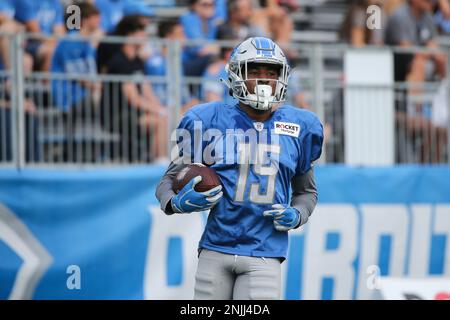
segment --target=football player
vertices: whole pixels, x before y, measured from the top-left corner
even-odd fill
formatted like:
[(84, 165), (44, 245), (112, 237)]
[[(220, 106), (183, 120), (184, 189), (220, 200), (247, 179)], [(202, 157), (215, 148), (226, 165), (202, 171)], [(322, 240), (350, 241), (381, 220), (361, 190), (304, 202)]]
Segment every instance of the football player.
[[(196, 106), (187, 111), (179, 124), (177, 133), (179, 149), (157, 188), (156, 195), (164, 212), (169, 215), (210, 210), (206, 226), (198, 246), (199, 256), (195, 286), (194, 299), (281, 299), (281, 263), (286, 259), (288, 244), (288, 231), (299, 227), (307, 222), (317, 202), (317, 194), (312, 164), (321, 154), (323, 139), (323, 128), (318, 118), (312, 112), (283, 104), (285, 98), (290, 69), (286, 57), (278, 45), (268, 38), (256, 37), (247, 39), (234, 49), (227, 65), (227, 79), (222, 79), (229, 89), (230, 94), (239, 101), (234, 106), (219, 102), (212, 102)], [(215, 170), (220, 178), (222, 185), (205, 192), (196, 192), (193, 187), (202, 180), (200, 176), (194, 178), (176, 195), (172, 189), (172, 178), (190, 162), (202, 162)], [(186, 143), (186, 137), (197, 137)]]

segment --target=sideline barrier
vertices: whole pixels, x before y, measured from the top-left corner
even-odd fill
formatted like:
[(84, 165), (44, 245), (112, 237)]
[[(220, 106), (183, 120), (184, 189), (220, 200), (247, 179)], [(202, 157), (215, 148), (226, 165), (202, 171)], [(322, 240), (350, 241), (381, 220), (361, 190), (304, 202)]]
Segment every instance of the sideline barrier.
[[(0, 299), (192, 299), (197, 256), (196, 248), (206, 219), (206, 213), (174, 216), (166, 216), (161, 212), (154, 196), (156, 185), (164, 171), (163, 167), (150, 166), (137, 168), (69, 170), (24, 170), (6, 169), (0, 170)], [(289, 259), (283, 264), (283, 299), (372, 299), (378, 276), (425, 278), (431, 276), (450, 277), (450, 168), (443, 166), (408, 166), (377, 168), (355, 168), (343, 166), (320, 166), (315, 169), (319, 193), (319, 203), (311, 219), (305, 226), (290, 233)]]

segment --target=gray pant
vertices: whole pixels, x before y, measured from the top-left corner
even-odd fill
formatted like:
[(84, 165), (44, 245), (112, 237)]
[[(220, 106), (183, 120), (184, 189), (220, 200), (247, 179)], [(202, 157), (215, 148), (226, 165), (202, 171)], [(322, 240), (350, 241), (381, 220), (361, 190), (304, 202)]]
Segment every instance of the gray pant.
[(281, 264), (280, 259), (231, 255), (205, 249), (202, 249), (199, 258), (197, 271), (196, 275), (194, 300), (251, 300), (268, 299), (279, 300), (281, 288)]

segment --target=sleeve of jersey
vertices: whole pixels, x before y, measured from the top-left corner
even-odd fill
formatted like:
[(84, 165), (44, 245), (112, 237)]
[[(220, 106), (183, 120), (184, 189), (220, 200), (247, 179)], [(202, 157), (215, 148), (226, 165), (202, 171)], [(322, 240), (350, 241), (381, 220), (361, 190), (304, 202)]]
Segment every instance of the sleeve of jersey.
[(172, 156), (172, 161), (173, 161), (179, 164), (202, 163), (203, 157), (204, 142), (202, 138), (204, 129), (202, 120), (192, 111), (190, 110), (183, 117), (176, 131), (177, 150)]
[(297, 174), (303, 174), (310, 170), (313, 162), (319, 158), (322, 152), (323, 138), (323, 127), (318, 118), (315, 115), (313, 119), (307, 128), (307, 132), (303, 136), (301, 142), (301, 156), (300, 161), (297, 168)]

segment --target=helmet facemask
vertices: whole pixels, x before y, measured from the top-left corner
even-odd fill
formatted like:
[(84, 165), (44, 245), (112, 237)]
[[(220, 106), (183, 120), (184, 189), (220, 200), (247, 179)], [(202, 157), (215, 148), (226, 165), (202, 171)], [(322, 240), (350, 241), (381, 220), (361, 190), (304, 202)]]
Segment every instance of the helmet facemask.
[[(232, 92), (234, 97), (243, 103), (257, 110), (269, 110), (274, 106), (284, 101), (286, 96), (287, 83), (289, 75), (289, 66), (286, 64), (274, 62), (251, 60), (245, 60), (238, 62), (232, 62), (227, 66), (230, 84), (232, 84)], [(276, 65), (278, 68), (278, 79), (268, 78), (249, 78), (248, 75), (249, 65), (252, 64)], [(255, 81), (255, 85), (252, 93), (247, 86), (249, 81)]]
[[(230, 89), (230, 94), (241, 102), (257, 110), (268, 110), (285, 100), (290, 70), (286, 57), (280, 47), (270, 39), (262, 37), (252, 37), (244, 41), (234, 48), (228, 64), (226, 65), (227, 79), (220, 79)], [(249, 64), (255, 64), (274, 65), (278, 67), (278, 79), (264, 79), (257, 77), (253, 79), (248, 77)], [(248, 85), (249, 81), (255, 81), (255, 90), (249, 90)], [(273, 87), (267, 84), (273, 84)]]

